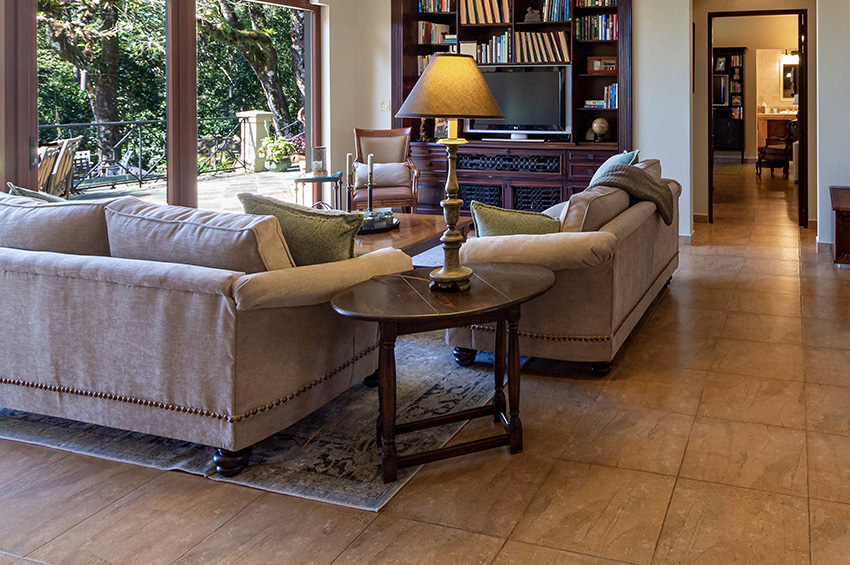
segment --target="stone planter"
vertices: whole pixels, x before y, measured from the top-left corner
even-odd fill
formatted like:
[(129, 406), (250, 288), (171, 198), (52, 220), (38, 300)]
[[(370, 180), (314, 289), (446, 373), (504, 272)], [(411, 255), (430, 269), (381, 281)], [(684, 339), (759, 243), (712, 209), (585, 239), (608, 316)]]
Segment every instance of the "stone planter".
[(291, 165), (291, 159), (287, 157), (280, 160), (274, 160), (266, 159), (264, 162), (264, 166), (267, 171), (279, 172), (287, 170)]

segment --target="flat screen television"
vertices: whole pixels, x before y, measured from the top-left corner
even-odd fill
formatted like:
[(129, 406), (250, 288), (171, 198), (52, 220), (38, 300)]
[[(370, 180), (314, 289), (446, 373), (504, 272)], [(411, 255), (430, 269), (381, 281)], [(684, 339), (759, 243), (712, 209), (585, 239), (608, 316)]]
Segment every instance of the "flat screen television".
[(569, 105), (570, 91), (570, 66), (501, 67), (480, 67), (483, 75), (505, 117), (505, 120), (477, 119), (466, 120), (465, 131), (474, 133), (493, 134), (511, 134), (511, 138), (524, 138), (531, 134), (566, 134), (571, 132)]

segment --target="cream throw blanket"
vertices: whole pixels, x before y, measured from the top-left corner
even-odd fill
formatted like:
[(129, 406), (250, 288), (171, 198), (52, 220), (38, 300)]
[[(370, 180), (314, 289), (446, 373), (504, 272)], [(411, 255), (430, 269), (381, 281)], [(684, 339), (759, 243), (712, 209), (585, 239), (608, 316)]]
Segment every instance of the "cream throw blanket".
[(655, 203), (658, 211), (667, 226), (672, 225), (674, 210), (674, 198), (669, 188), (665, 185), (656, 181), (649, 173), (637, 167), (630, 165), (614, 165), (609, 168), (593, 182), (589, 188), (599, 185), (609, 186), (621, 189), (639, 200), (645, 200)]

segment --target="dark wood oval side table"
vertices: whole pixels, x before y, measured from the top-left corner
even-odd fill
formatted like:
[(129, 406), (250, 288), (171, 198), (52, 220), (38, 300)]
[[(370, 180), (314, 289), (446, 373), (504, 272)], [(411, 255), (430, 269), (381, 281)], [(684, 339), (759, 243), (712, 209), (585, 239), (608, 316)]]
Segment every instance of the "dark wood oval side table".
[[(468, 265), (474, 270), (469, 290), (462, 292), (429, 291), (431, 266), (395, 275), (379, 276), (339, 292), (331, 300), (332, 307), (342, 315), (358, 320), (379, 322), (381, 330), (378, 377), (379, 405), (377, 424), (378, 443), (382, 448), (382, 469), (384, 483), (396, 481), (398, 469), (506, 445), (515, 453), (522, 452), (522, 429), (519, 414), (520, 385), (518, 325), (522, 303), (542, 294), (553, 286), (555, 279), (552, 271), (542, 266), (511, 263), (484, 263)], [(495, 391), (493, 404), (445, 415), (400, 424), (396, 422), (396, 371), (394, 349), (397, 336), (453, 327), (492, 322), (497, 323), (494, 372)], [(401, 455), (396, 454), (395, 435), (485, 416), (492, 416), (495, 422), (501, 422), (505, 430), (503, 434), (425, 452)], [(504, 392), (505, 362), (506, 357), (510, 411), (508, 415)]]

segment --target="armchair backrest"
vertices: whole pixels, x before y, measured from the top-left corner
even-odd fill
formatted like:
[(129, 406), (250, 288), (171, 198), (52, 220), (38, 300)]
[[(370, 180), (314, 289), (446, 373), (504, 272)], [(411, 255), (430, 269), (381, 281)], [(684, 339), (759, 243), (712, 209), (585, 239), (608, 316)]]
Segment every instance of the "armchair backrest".
[(354, 131), (356, 151), (355, 160), (362, 163), (367, 162), (367, 157), (370, 153), (374, 155), (374, 163), (396, 163), (406, 161), (409, 156), (411, 127), (385, 130), (376, 130), (355, 128)]

